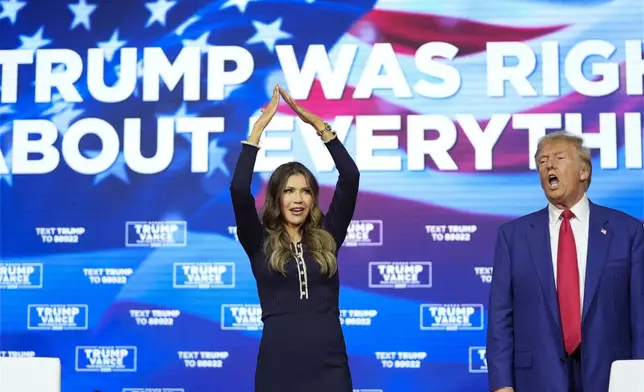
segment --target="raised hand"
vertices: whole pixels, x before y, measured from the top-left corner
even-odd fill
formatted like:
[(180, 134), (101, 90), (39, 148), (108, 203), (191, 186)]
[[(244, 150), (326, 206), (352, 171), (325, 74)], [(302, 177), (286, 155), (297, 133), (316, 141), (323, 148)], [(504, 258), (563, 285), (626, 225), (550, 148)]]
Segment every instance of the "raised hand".
[(276, 114), (279, 102), (279, 85), (275, 85), (271, 98), (266, 108), (261, 110), (262, 113), (253, 126), (253, 133), (257, 133), (261, 134), (274, 116)]
[(275, 85), (271, 98), (266, 108), (261, 110), (262, 113), (253, 125), (252, 131), (248, 139), (248, 143), (255, 145), (259, 145), (260, 138), (262, 134), (266, 127), (274, 116), (276, 114), (280, 98), (279, 91), (279, 86)]
[(322, 119), (296, 103), (293, 99), (283, 88), (279, 87), (279, 92), (282, 97), (291, 108), (298, 116), (304, 122), (311, 125), (315, 128), (318, 133), (322, 132), (325, 128), (326, 125)]

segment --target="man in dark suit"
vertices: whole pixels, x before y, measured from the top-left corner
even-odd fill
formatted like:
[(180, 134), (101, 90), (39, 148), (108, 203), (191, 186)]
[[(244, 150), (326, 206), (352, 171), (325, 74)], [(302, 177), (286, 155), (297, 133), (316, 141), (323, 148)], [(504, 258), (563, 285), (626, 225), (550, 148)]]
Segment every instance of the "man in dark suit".
[(486, 352), (490, 391), (541, 392), (607, 392), (611, 365), (615, 360), (644, 358), (644, 228), (642, 222), (622, 212), (597, 205), (588, 200), (586, 193), (591, 181), (592, 169), (590, 153), (580, 137), (562, 132), (547, 135), (540, 140), (535, 157), (542, 187), (549, 202), (546, 208), (502, 225), (498, 233), (490, 295)]

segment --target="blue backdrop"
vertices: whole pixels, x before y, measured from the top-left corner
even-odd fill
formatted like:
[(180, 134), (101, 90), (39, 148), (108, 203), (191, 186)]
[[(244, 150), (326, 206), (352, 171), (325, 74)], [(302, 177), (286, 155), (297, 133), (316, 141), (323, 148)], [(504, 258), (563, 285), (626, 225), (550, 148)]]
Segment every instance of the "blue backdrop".
[[(546, 206), (537, 177), (530, 164), (539, 127), (583, 132), (595, 157), (590, 199), (644, 219), (644, 173), (642, 169), (642, 46), (644, 11), (641, 0), (456, 0), (448, 1), (302, 0), (70, 0), (33, 1), (0, 0), (0, 152), (0, 356), (59, 356), (63, 366), (63, 392), (129, 392), (161, 388), (167, 392), (251, 392), (261, 325), (256, 287), (245, 255), (237, 240), (228, 188), (232, 169), (253, 117), (267, 101), (274, 84), (279, 82), (302, 104), (331, 123), (362, 171), (361, 192), (351, 230), (340, 254), (342, 320), (356, 390), (364, 392), (487, 391), (485, 352), (486, 312), (496, 230), (503, 222)], [(328, 206), (337, 175), (313, 130), (294, 121), (284, 104), (264, 140), (254, 184), (258, 203), (263, 202), (263, 186), (273, 166), (289, 159), (299, 160), (314, 170), (321, 184), (323, 210)], [(503, 82), (503, 66), (520, 68), (528, 82)], [(426, 47), (426, 42), (444, 42), (456, 47)], [(163, 57), (175, 62), (174, 72), (163, 65)], [(323, 70), (327, 52), (333, 66)]]

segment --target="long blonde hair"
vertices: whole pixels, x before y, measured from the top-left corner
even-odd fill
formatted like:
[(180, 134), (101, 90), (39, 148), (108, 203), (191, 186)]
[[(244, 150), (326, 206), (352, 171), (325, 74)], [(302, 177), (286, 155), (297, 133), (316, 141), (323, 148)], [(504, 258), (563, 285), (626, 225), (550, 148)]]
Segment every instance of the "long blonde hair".
[(333, 237), (323, 228), (324, 216), (318, 205), (319, 185), (312, 173), (305, 166), (298, 162), (291, 162), (279, 166), (272, 174), (267, 185), (266, 196), (262, 210), (262, 221), (267, 231), (264, 246), (265, 253), (269, 256), (269, 267), (286, 276), (286, 264), (293, 255), (291, 248), (291, 239), (287, 232), (281, 208), (281, 196), (288, 180), (291, 176), (299, 174), (303, 175), (312, 193), (313, 199), (309, 214), (302, 226), (302, 241), (320, 267), (321, 272), (331, 277), (337, 272), (337, 262), (336, 255), (337, 245)]

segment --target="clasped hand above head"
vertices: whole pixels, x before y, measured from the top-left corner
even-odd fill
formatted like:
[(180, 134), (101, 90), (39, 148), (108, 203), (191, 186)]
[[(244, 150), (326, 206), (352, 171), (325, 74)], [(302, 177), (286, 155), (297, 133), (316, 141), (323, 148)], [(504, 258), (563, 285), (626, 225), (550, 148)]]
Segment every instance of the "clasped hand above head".
[(271, 98), (265, 109), (260, 110), (262, 113), (255, 123), (248, 141), (253, 144), (257, 145), (261, 135), (276, 113), (279, 105), (280, 95), (289, 106), (298, 116), (302, 121), (312, 126), (321, 137), (326, 141), (332, 138), (333, 134), (327, 131), (327, 124), (319, 117), (295, 102), (291, 96), (282, 88), (278, 85), (275, 85)]

